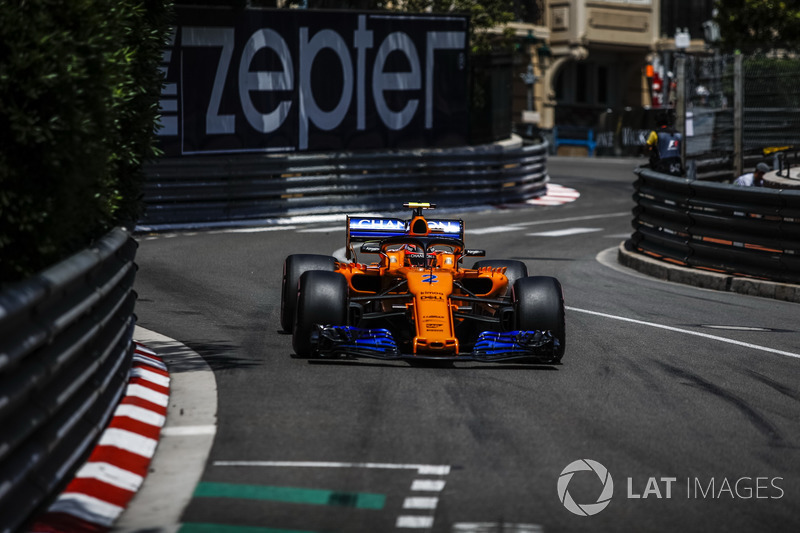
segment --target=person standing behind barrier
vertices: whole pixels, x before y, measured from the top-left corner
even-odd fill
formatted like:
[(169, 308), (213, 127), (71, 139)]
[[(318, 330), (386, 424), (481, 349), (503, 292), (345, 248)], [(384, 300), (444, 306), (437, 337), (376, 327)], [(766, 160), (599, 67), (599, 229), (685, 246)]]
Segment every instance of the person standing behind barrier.
[(757, 164), (755, 172), (743, 174), (734, 181), (734, 186), (753, 187), (764, 187), (764, 175), (770, 170), (768, 165), (762, 162)]
[(661, 113), (656, 120), (657, 126), (656, 130), (651, 131), (646, 142), (650, 153), (650, 167), (655, 171), (676, 176), (682, 176), (683, 172), (681, 160), (680, 144), (682, 140), (681, 134), (676, 131), (670, 124), (669, 116), (665, 113)]

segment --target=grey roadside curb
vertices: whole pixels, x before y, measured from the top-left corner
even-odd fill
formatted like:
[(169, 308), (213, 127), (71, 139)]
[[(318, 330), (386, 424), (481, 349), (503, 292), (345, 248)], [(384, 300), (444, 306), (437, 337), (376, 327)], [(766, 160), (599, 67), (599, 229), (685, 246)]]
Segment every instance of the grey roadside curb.
[(170, 376), (170, 393), (166, 420), (160, 434), (160, 439), (148, 473), (141, 487), (114, 525), (112, 532), (173, 533), (179, 531), (181, 515), (190, 501), (204, 470), (216, 434), (217, 390), (214, 373), (201, 356), (180, 342), (137, 326), (133, 336), (136, 340), (155, 352), (167, 366)]
[(768, 298), (796, 303), (800, 303), (800, 285), (766, 281), (711, 272), (675, 265), (628, 250), (624, 242), (619, 245), (617, 259), (620, 264), (656, 278), (702, 288)]

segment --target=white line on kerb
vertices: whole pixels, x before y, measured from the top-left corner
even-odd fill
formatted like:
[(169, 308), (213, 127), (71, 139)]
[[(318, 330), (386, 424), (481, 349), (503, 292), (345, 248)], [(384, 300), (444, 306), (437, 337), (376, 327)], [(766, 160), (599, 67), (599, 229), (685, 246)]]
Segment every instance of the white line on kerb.
[(288, 467), (311, 468), (355, 468), (378, 469), (396, 469), (417, 470), (419, 474), (428, 475), (448, 475), (450, 471), (450, 465), (403, 464), (393, 463), (368, 463), (346, 462), (298, 461), (215, 461), (213, 466), (236, 466), (259, 467)]
[(757, 345), (705, 333), (688, 330), (660, 324), (633, 319), (569, 306), (564, 307), (568, 310), (602, 317), (671, 331), (700, 337), (761, 351), (800, 359), (800, 354)]

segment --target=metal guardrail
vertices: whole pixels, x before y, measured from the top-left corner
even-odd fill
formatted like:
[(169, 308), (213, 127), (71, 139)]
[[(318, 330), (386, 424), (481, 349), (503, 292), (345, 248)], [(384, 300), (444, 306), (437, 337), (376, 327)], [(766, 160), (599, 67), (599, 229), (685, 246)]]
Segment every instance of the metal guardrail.
[(137, 245), (125, 231), (116, 228), (95, 244), (47, 270), (0, 292), (0, 444), (0, 532), (17, 531), (63, 489), (91, 450), (91, 446), (105, 427), (124, 390), (131, 365), (135, 294), (132, 290), (136, 269), (133, 262)]
[(800, 283), (800, 191), (745, 187), (672, 177), (642, 167), (634, 170), (638, 177), (633, 197), (636, 203), (632, 224), (635, 230), (629, 241), (636, 251), (673, 263), (718, 272), (748, 276), (780, 282)]
[(374, 153), (326, 153), (322, 154), (201, 156), (165, 159), (147, 167), (144, 193), (145, 213), (139, 224), (143, 228), (174, 224), (199, 224), (228, 221), (243, 221), (293, 215), (340, 213), (362, 210), (389, 210), (402, 208), (402, 203), (411, 200), (433, 201), (442, 207), (517, 202), (545, 194), (548, 178), (546, 168), (547, 144), (525, 146), (517, 139), (511, 146), (489, 145), (453, 149), (409, 150)]

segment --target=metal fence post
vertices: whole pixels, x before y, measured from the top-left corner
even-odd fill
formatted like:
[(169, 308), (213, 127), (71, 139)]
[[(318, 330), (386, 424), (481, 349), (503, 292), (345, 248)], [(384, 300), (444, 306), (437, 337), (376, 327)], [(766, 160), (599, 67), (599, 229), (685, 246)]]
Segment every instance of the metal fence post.
[(743, 133), (743, 104), (744, 94), (743, 71), (743, 54), (737, 53), (734, 58), (734, 178), (742, 175), (744, 168)]
[(686, 112), (687, 108), (686, 101), (686, 56), (682, 54), (677, 58), (676, 65), (677, 74), (676, 87), (677, 96), (676, 101), (677, 129), (681, 136), (680, 148), (681, 166), (685, 169), (686, 159), (686, 145), (687, 141), (686, 128)]

